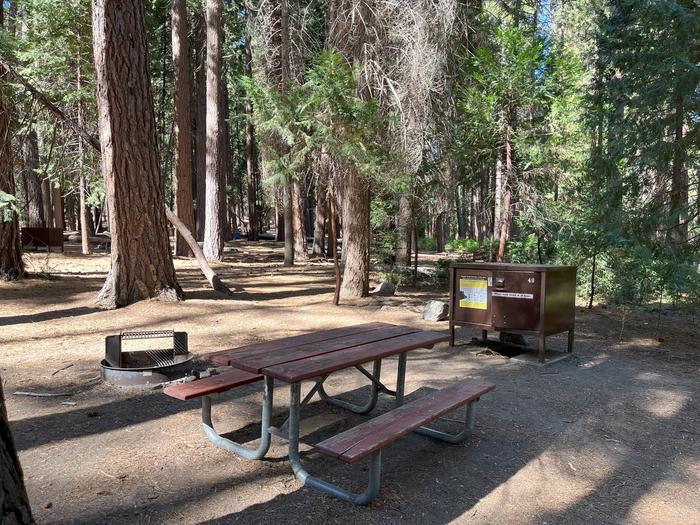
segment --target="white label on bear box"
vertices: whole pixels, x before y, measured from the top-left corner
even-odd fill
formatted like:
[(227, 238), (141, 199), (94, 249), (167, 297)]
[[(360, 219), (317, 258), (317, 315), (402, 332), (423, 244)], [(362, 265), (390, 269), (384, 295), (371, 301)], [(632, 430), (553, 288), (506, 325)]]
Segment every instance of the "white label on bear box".
[(492, 294), (493, 297), (501, 297), (521, 299), (534, 299), (534, 295), (530, 293), (523, 293), (507, 292), (493, 291)]

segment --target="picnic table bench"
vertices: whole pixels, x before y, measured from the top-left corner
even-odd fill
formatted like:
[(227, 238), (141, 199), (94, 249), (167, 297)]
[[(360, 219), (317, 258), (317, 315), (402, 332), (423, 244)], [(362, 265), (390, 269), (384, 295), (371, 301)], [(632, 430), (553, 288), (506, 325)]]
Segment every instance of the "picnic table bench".
[[(405, 404), (404, 391), (407, 353), (418, 348), (429, 348), (450, 338), (447, 334), (382, 323), (367, 324), (322, 331), (242, 347), (212, 354), (208, 357), (216, 363), (235, 367), (231, 371), (193, 382), (169, 386), (163, 392), (182, 401), (202, 397), (202, 426), (210, 440), (219, 446), (249, 459), (262, 459), (269, 450), (271, 433), (287, 439), (290, 462), (295, 475), (301, 482), (318, 488), (350, 502), (363, 505), (373, 500), (379, 492), (381, 469), (381, 449), (410, 433), (414, 432), (452, 443), (462, 442), (472, 434), (474, 423), (474, 403), (496, 385), (466, 379)], [(370, 456), (369, 483), (364, 493), (356, 494), (309, 474), (302, 465), (299, 453), (300, 410), (317, 394), (325, 401), (360, 414), (366, 414), (375, 409), (380, 392), (395, 396), (397, 408), (315, 445), (318, 452), (349, 463)], [(212, 399), (216, 394), (259, 381), (264, 381), (261, 423), (261, 439), (257, 448), (252, 449), (221, 436), (214, 429), (211, 418)], [(324, 389), (323, 384), (332, 373), (354, 367), (371, 381), (369, 399), (363, 404), (357, 404), (329, 395)], [(290, 407), (288, 419), (277, 428), (270, 426), (275, 380), (290, 384)], [(447, 413), (467, 405), (463, 430), (454, 436), (425, 426)], [(381, 365), (383, 358), (399, 355), (395, 390), (390, 390), (381, 381)], [(301, 387), (304, 380), (313, 380), (313, 385), (302, 400)], [(365, 369), (362, 364), (373, 362), (372, 373)]]

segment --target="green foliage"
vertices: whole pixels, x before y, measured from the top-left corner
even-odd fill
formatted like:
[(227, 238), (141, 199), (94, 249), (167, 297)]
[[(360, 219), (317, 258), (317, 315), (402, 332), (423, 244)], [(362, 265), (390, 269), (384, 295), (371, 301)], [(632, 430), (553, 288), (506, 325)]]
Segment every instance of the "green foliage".
[(419, 250), (432, 251), (437, 251), (437, 241), (435, 237), (418, 237), (418, 246)]
[(305, 84), (289, 84), (283, 89), (257, 82), (247, 77), (242, 77), (241, 81), (253, 103), (254, 122), (261, 141), (270, 144), (268, 161), (273, 173), (272, 182), (301, 178), (312, 155), (323, 153), (329, 154), (335, 161), (352, 169), (362, 176), (378, 178), (385, 155), (376, 142), (376, 132), (383, 127), (376, 100), (365, 101), (357, 95), (357, 86), (353, 72), (338, 53), (324, 52), (315, 57), (305, 76)]
[(447, 251), (451, 252), (460, 253), (474, 253), (480, 250), (481, 246), (477, 241), (470, 239), (464, 239), (458, 238), (449, 241), (445, 243), (445, 247)]

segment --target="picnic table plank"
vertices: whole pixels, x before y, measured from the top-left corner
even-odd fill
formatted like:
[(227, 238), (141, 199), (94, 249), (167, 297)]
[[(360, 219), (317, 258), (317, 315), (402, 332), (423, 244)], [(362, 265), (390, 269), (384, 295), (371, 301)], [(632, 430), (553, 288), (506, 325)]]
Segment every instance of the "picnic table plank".
[(307, 344), (330, 340), (345, 336), (391, 327), (396, 325), (378, 322), (364, 324), (313, 332), (300, 335), (252, 344), (236, 348), (224, 350), (207, 355), (206, 357), (217, 364), (228, 365), (232, 358), (249, 357), (299, 346)]
[(339, 370), (422, 347), (431, 347), (435, 344), (449, 340), (449, 334), (429, 331), (419, 331), (419, 332), (398, 336), (393, 338), (348, 348), (342, 351), (337, 351), (263, 368), (261, 372), (266, 375), (291, 383), (319, 376)]
[(455, 409), (482, 396), (495, 388), (494, 384), (468, 380), (458, 382), (443, 389), (431, 393), (340, 434), (327, 439), (314, 447), (325, 454), (351, 463), (359, 460), (405, 435)]
[(209, 395), (226, 391), (236, 387), (252, 383), (261, 380), (264, 376), (234, 369), (202, 379), (197, 380), (186, 383), (182, 383), (169, 386), (164, 389), (164, 393), (170, 396), (184, 401), (205, 395)]
[(232, 366), (253, 373), (260, 373), (263, 368), (308, 358), (323, 354), (344, 350), (353, 347), (374, 342), (382, 341), (403, 335), (419, 332), (420, 329), (404, 326), (392, 326), (388, 328), (384, 328), (367, 332), (358, 333), (337, 338), (289, 348), (284, 348), (277, 351), (260, 353), (252, 356), (244, 355), (231, 357), (228, 363)]

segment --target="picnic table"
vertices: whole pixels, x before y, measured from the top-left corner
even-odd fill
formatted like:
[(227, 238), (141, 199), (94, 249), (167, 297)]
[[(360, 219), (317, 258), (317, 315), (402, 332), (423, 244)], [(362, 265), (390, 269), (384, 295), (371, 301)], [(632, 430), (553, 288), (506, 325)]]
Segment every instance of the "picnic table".
[[(405, 378), (408, 352), (421, 348), (430, 348), (449, 339), (449, 334), (384, 323), (369, 323), (360, 325), (315, 332), (236, 348), (210, 354), (208, 358), (218, 364), (233, 367), (231, 371), (198, 381), (170, 386), (164, 393), (182, 400), (202, 397), (202, 420), (205, 433), (217, 445), (248, 459), (262, 459), (268, 451), (272, 434), (288, 439), (289, 462), (295, 475), (303, 483), (314, 486), (348, 501), (359, 504), (368, 504), (378, 494), (381, 468), (381, 448), (413, 431), (450, 442), (461, 442), (471, 434), (474, 421), (473, 403), (483, 394), (493, 389), (494, 385), (471, 381), (462, 382), (404, 405)], [(363, 494), (355, 494), (311, 475), (302, 466), (299, 454), (299, 430), (301, 409), (316, 395), (327, 402), (359, 414), (369, 414), (376, 406), (380, 392), (394, 396), (398, 408), (315, 445), (317, 451), (350, 463), (370, 456), (369, 483)], [(257, 448), (251, 449), (221, 436), (214, 429), (211, 418), (212, 396), (218, 393), (258, 381), (264, 382), (261, 412), (261, 439)], [(357, 404), (329, 395), (324, 388), (324, 383), (331, 374), (354, 367), (371, 382), (368, 400), (363, 404)], [(422, 426), (450, 411), (466, 404), (465, 430), (455, 436)], [(289, 418), (279, 427), (271, 427), (275, 380), (289, 384), (290, 391)], [(399, 356), (395, 389), (391, 390), (381, 381), (382, 359)], [(314, 383), (302, 399), (301, 388), (304, 380)], [(361, 365), (372, 362), (372, 372)]]

